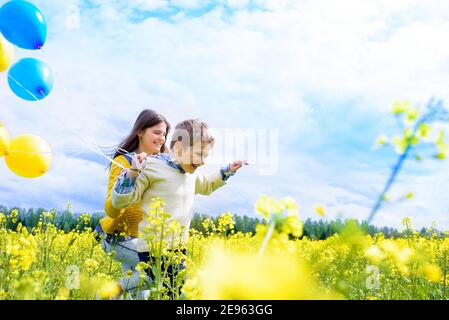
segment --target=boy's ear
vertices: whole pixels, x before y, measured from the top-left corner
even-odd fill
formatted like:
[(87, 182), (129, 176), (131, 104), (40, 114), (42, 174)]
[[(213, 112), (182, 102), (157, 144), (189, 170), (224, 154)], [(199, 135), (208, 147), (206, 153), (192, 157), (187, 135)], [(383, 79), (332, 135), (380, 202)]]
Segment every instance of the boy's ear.
[(182, 157), (182, 145), (181, 141), (177, 141), (173, 146), (172, 150), (178, 157)]

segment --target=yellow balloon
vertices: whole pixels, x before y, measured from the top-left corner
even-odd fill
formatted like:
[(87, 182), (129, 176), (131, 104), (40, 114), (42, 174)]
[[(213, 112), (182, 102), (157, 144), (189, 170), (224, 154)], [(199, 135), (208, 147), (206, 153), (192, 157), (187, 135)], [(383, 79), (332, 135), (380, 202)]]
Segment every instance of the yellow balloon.
[(0, 72), (2, 72), (9, 68), (12, 62), (14, 53), (13, 45), (10, 43), (0, 34)]
[(52, 161), (52, 156), (50, 147), (47, 142), (40, 137), (35, 135), (25, 134), (12, 139), (10, 143), (10, 147), (5, 156), (6, 163), (10, 170), (19, 176), (26, 178), (36, 178), (42, 176), (48, 171)]
[(0, 122), (0, 157), (3, 157), (6, 153), (9, 148), (10, 142), (10, 140), (8, 132), (6, 128)]

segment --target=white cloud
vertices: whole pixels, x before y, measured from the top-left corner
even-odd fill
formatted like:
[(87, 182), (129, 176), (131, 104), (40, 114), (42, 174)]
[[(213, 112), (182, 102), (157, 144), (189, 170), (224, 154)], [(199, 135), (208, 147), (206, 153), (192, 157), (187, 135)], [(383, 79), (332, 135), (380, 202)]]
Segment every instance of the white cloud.
[(154, 10), (163, 9), (167, 8), (168, 4), (168, 1), (164, 0), (137, 0), (136, 7), (137, 7), (142, 10)]
[(206, 5), (213, 3), (215, 1), (207, 0), (173, 0), (169, 3), (174, 6), (186, 9), (192, 9), (201, 8), (205, 6)]
[(288, 11), (296, 9), (301, 7), (303, 4), (302, 2), (293, 0), (280, 0), (276, 1), (266, 0), (254, 0), (253, 3), (258, 7), (269, 10), (276, 11)]
[(234, 10), (240, 10), (245, 8), (250, 4), (250, 0), (227, 0), (226, 3), (228, 6), (229, 7)]

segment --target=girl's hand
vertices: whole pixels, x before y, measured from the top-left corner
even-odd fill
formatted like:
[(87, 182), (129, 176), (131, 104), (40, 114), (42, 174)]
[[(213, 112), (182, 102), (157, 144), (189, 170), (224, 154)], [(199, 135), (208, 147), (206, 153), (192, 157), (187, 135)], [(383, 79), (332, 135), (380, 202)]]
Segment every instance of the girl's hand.
[(130, 177), (137, 177), (143, 165), (143, 164), (148, 156), (145, 152), (140, 153), (142, 154), (136, 154), (133, 159), (131, 168), (129, 170), (128, 168), (127, 176)]
[(238, 161), (234, 161), (230, 166), (230, 170), (233, 172), (236, 172), (238, 170), (244, 165), (249, 165), (249, 163), (245, 160), (236, 160)]

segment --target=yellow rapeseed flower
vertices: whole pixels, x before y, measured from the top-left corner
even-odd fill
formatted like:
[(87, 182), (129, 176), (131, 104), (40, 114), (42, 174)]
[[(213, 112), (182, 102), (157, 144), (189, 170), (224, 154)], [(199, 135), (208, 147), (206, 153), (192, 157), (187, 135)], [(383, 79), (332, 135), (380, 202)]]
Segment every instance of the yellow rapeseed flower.
[(291, 197), (287, 197), (285, 198), (280, 200), (281, 205), (282, 205), (284, 210), (288, 212), (286, 213), (290, 216), (297, 216), (298, 214), (298, 209), (299, 207), (295, 200)]
[(255, 210), (263, 216), (266, 221), (268, 221), (271, 215), (274, 214), (278, 214), (282, 213), (282, 206), (274, 197), (270, 197), (266, 195), (262, 195), (257, 201), (255, 205)]
[(385, 145), (387, 142), (388, 144), (389, 139), (387, 135), (382, 135), (378, 137), (375, 142), (375, 147), (377, 147)]
[(201, 299), (213, 299), (236, 300), (246, 299), (250, 300), (257, 299), (330, 299), (339, 298), (334, 294), (327, 294), (318, 288), (311, 277), (311, 270), (299, 259), (287, 253), (267, 254), (260, 257), (254, 254), (247, 254), (225, 250), (219, 247), (213, 247), (208, 251), (206, 263), (198, 274), (198, 287), (202, 293)]
[(90, 272), (94, 271), (98, 266), (98, 262), (96, 260), (89, 258), (85, 260), (84, 265), (86, 269)]
[(290, 234), (296, 237), (301, 237), (303, 233), (303, 224), (299, 219), (297, 216), (287, 216), (285, 220), (282, 231), (287, 234)]
[(392, 113), (395, 115), (399, 115), (399, 114), (407, 112), (410, 108), (412, 104), (410, 101), (401, 101), (395, 100), (393, 103), (392, 109)]
[(214, 223), (212, 219), (208, 218), (207, 218), (203, 220), (202, 225), (205, 231), (208, 232), (214, 232), (216, 228)]
[(325, 209), (323, 205), (319, 205), (315, 207), (315, 210), (318, 215), (322, 217), (325, 217), (326, 215)]
[(235, 225), (234, 219), (231, 213), (228, 212), (221, 215), (218, 220), (218, 227), (217, 229), (218, 231), (223, 233), (227, 231), (227, 230), (231, 230), (234, 229), (234, 225)]
[(423, 271), (426, 278), (431, 281), (435, 283), (439, 283), (441, 279), (442, 275), (441, 269), (437, 266), (433, 264), (428, 264), (423, 267)]
[(6, 291), (2, 290), (0, 290), (0, 300), (2, 300), (6, 299), (8, 295)]
[(189, 300), (197, 300), (201, 298), (201, 293), (199, 289), (199, 282), (197, 278), (190, 278), (185, 281), (184, 287), (183, 285), (182, 290), (182, 291), (186, 296)]
[(117, 297), (121, 294), (122, 290), (120, 286), (117, 282), (109, 281), (103, 285), (99, 291), (99, 294), (102, 299), (105, 300)]
[(371, 262), (378, 264), (379, 263), (385, 258), (385, 255), (380, 248), (376, 245), (371, 245), (371, 246), (365, 249), (365, 254)]
[(66, 300), (68, 299), (70, 294), (70, 290), (68, 288), (64, 287), (63, 287), (59, 289), (56, 297), (55, 300)]

